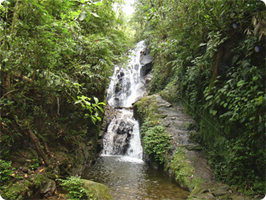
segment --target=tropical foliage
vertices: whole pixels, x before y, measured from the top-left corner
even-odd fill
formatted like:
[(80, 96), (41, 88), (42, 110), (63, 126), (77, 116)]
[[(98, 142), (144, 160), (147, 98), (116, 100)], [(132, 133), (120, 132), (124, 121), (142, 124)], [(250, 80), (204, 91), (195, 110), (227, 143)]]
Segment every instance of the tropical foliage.
[(141, 129), (141, 133), (143, 137), (144, 148), (144, 152), (151, 157), (152, 157), (161, 164), (165, 162), (167, 159), (167, 155), (168, 155), (171, 148), (171, 137), (166, 133), (165, 128), (164, 126), (158, 125), (148, 119), (142, 124)]
[[(129, 46), (129, 40), (124, 33), (124, 21), (118, 18), (111, 5), (116, 2), (120, 5), (121, 1), (107, 0), (97, 2), (85, 0), (50, 0), (46, 1), (30, 0), (4, 0), (0, 6), (0, 33), (0, 37), (1, 103), (1, 156), (10, 159), (11, 153), (28, 145), (34, 145), (45, 164), (50, 165), (45, 152), (48, 148), (53, 141), (69, 143), (74, 147), (81, 138), (93, 137), (97, 138), (97, 132), (91, 130), (97, 130), (103, 114), (106, 88), (109, 82), (109, 78), (115, 64), (126, 61), (126, 52)], [(89, 125), (94, 128), (89, 131), (85, 131)]]
[(58, 179), (58, 180), (63, 182), (60, 185), (66, 190), (70, 192), (66, 195), (72, 199), (72, 200), (79, 199), (84, 199), (88, 198), (86, 193), (87, 191), (83, 186), (83, 184), (79, 177), (71, 176), (72, 177), (67, 177), (67, 179)]
[[(228, 183), (241, 185), (246, 189), (254, 189), (258, 192), (265, 193), (265, 179), (266, 155), (265, 138), (266, 118), (265, 63), (266, 59), (265, 54), (266, 19), (265, 4), (261, 1), (245, 1), (239, 0), (233, 1), (229, 0), (219, 1), (206, 0), (202, 1), (192, 0), (184, 0), (180, 1), (168, 0), (164, 1), (158, 0), (153, 1), (139, 0), (135, 5), (136, 11), (132, 21), (137, 29), (136, 40), (145, 39), (154, 58), (154, 75), (149, 88), (150, 93), (172, 91), (172, 93), (164, 96), (173, 102), (182, 101), (188, 111), (200, 125), (201, 138), (197, 141), (205, 145), (207, 154), (216, 174), (217, 178)], [(173, 87), (177, 89), (173, 93)]]

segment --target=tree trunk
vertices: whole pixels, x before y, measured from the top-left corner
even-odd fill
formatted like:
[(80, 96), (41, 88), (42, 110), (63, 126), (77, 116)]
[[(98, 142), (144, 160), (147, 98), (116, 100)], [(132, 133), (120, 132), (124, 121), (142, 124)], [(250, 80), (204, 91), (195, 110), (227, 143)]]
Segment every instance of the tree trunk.
[(38, 154), (43, 160), (46, 166), (50, 165), (49, 164), (49, 163), (44, 152), (41, 147), (37, 138), (30, 128), (29, 126), (28, 129), (28, 134), (33, 142), (36, 148)]
[(7, 93), (11, 92), (10, 91), (10, 86), (11, 88), (10, 81), (10, 73), (7, 73), (6, 77), (5, 88), (5, 93), (7, 94), (7, 98), (8, 99), (10, 99), (10, 94), (8, 94)]

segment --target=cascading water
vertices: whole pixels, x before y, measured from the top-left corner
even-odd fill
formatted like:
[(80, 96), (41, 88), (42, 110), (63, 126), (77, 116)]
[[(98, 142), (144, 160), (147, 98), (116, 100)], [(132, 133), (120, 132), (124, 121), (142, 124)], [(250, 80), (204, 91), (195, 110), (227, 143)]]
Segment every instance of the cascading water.
[(131, 52), (130, 67), (126, 69), (122, 68), (116, 67), (113, 74), (111, 82), (107, 91), (107, 100), (110, 106), (116, 108), (120, 108), (115, 117), (108, 126), (108, 130), (103, 139), (103, 155), (125, 155), (134, 158), (138, 159), (142, 159), (143, 151), (140, 140), (139, 125), (137, 121), (133, 117), (133, 112), (129, 109), (135, 101), (143, 96), (145, 91), (143, 88), (144, 84), (141, 75), (140, 52), (145, 48), (144, 41), (142, 41), (137, 44), (137, 48)]
[(145, 90), (141, 88), (144, 86), (141, 74), (140, 53), (145, 47), (144, 41), (140, 41), (137, 45), (136, 49), (131, 52), (130, 64), (130, 68), (119, 68), (117, 65), (116, 67), (113, 74), (109, 87), (107, 91), (107, 100), (110, 106), (115, 107), (131, 107), (134, 102), (139, 98), (143, 96), (145, 91)]
[[(183, 200), (187, 198), (188, 192), (179, 187), (167, 176), (162, 173), (162, 171), (150, 168), (147, 164), (142, 161), (143, 151), (140, 138), (139, 125), (137, 121), (133, 118), (132, 105), (136, 100), (144, 95), (144, 77), (151, 68), (147, 63), (151, 63), (151, 58), (145, 54), (145, 46), (143, 41), (137, 44), (137, 48), (132, 53), (129, 69), (116, 67), (110, 84), (107, 93), (107, 100), (109, 104), (116, 109), (116, 114), (109, 125), (108, 129), (103, 138), (103, 148), (102, 155), (97, 159), (95, 164), (84, 171), (83, 178), (102, 183), (108, 186), (111, 194), (115, 200), (157, 199)], [(145, 79), (147, 80), (147, 75)]]

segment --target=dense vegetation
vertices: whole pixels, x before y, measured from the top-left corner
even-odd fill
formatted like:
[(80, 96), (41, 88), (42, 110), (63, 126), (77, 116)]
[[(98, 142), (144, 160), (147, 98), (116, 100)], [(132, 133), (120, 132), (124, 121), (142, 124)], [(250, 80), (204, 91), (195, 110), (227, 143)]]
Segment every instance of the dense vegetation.
[[(1, 135), (0, 142), (1, 194), (8, 199), (22, 199), (24, 195), (33, 196), (30, 191), (39, 191), (38, 187), (50, 180), (77, 174), (76, 168), (80, 166), (81, 160), (95, 158), (100, 125), (103, 115), (106, 89), (115, 64), (126, 61), (126, 53), (131, 45), (128, 37), (132, 32), (127, 31), (129, 26), (134, 29), (136, 41), (145, 39), (154, 58), (154, 75), (149, 88), (149, 94), (158, 93), (172, 103), (182, 101), (187, 110), (199, 124), (199, 134), (194, 134), (194, 140), (204, 146), (208, 157), (218, 179), (233, 185), (239, 185), (245, 190), (265, 193), (266, 143), (266, 89), (265, 53), (266, 19), (265, 5), (262, 1), (230, 0), (217, 1), (209, 0), (138, 0), (135, 4), (136, 11), (129, 24), (119, 8), (117, 14), (113, 9), (113, 4), (122, 5), (122, 0), (103, 0), (98, 2), (89, 0), (4, 0), (0, 5), (0, 73)], [(162, 162), (170, 139), (160, 134), (164, 131), (162, 127), (151, 125), (145, 129), (146, 152), (156, 155), (157, 160)], [(63, 184), (74, 183), (72, 196), (78, 195), (74, 191), (80, 188), (80, 182), (73, 177), (63, 181)], [(163, 141), (163, 146), (153, 141), (154, 138)], [(152, 152), (155, 147), (158, 151)]]
[(160, 125), (156, 125), (156, 122), (152, 121), (151, 121), (147, 118), (141, 127), (142, 140), (144, 144), (144, 150), (145, 154), (149, 156), (150, 158), (154, 158), (154, 160), (159, 162), (161, 165), (165, 161), (170, 149), (171, 149), (171, 138), (170, 136), (166, 134), (165, 127)]
[(187, 110), (199, 124), (199, 134), (195, 134), (194, 140), (205, 146), (206, 154), (216, 174), (216, 178), (232, 185), (239, 185), (245, 190), (249, 189), (261, 193), (266, 193), (265, 188), (266, 149), (265, 144), (266, 110), (266, 96), (265, 83), (266, 79), (265, 64), (266, 59), (265, 55), (266, 17), (265, 4), (260, 1), (225, 0), (221, 1), (203, 0), (205, 1), (191, 0), (177, 1), (173, 0), (157, 1), (139, 0), (135, 5), (136, 11), (131, 21), (136, 31), (136, 40), (145, 39), (149, 47), (150, 52), (154, 57), (154, 75), (149, 88), (150, 94), (159, 92), (165, 98), (173, 103), (181, 100)]
[[(121, 9), (116, 13), (113, 9), (113, 4), (117, 3), (118, 9), (122, 2), (114, 0), (104, 0), (99, 2), (84, 0), (50, 0), (46, 1), (32, 0), (4, 0), (0, 6), (0, 37), (1, 103), (1, 170), (5, 167), (5, 173), (1, 175), (1, 188), (4, 189), (8, 180), (21, 180), (13, 170), (18, 170), (25, 165), (34, 170), (38, 166), (45, 165), (52, 168), (60, 161), (55, 151), (76, 153), (82, 144), (91, 141), (86, 148), (91, 148), (92, 153), (86, 157), (90, 159), (95, 156), (100, 123), (103, 113), (106, 89), (115, 64), (126, 61), (126, 53), (130, 45), (129, 40), (125, 33), (125, 26)], [(76, 167), (79, 163), (64, 155), (65, 165), (59, 169)], [(30, 158), (31, 162), (27, 163), (26, 159), (30, 157), (25, 154), (27, 150), (36, 152), (35, 156)], [(12, 169), (10, 163), (10, 159), (16, 168)], [(21, 198), (14, 195), (14, 199)]]

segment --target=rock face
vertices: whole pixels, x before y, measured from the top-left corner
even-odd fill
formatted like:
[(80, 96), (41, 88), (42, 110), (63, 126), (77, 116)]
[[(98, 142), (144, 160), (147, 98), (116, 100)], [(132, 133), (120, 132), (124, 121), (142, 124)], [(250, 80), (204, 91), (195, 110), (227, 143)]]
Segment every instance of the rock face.
[(97, 183), (89, 180), (81, 179), (84, 185), (83, 186), (88, 192), (87, 191), (88, 200), (94, 199), (107, 200), (113, 200), (113, 198), (110, 193), (108, 187), (103, 184)]
[(146, 46), (140, 53), (140, 64), (143, 65), (140, 71), (141, 75), (141, 77), (145, 77), (151, 70), (153, 66), (152, 62), (153, 60), (152, 56), (148, 54), (148, 51)]
[(126, 134), (131, 135), (131, 132), (132, 134), (134, 124), (130, 122), (122, 120), (119, 125), (117, 130), (117, 134)]
[[(139, 121), (141, 125), (147, 117), (158, 125), (164, 125), (166, 132), (173, 138), (171, 143), (172, 147), (171, 152), (165, 162), (163, 167), (168, 172), (170, 176), (173, 176), (179, 185), (191, 191), (191, 193), (188, 199), (190, 200), (227, 199), (252, 199), (252, 197), (245, 196), (232, 187), (216, 181), (213, 173), (207, 161), (200, 152), (202, 148), (199, 144), (191, 143), (190, 138), (193, 135), (197, 134), (197, 125), (191, 118), (191, 117), (184, 113), (182, 105), (177, 103), (175, 106), (163, 99), (158, 93), (154, 95), (144, 97), (134, 104), (133, 108), (134, 110), (134, 115)], [(155, 168), (161, 166), (153, 160), (155, 159), (145, 155), (146, 161)]]
[[(175, 106), (163, 99), (159, 94), (154, 94), (156, 95), (148, 96), (143, 98), (139, 101), (134, 104), (134, 114), (135, 118), (139, 119), (140, 123), (143, 123), (145, 118), (149, 117), (151, 121), (158, 122), (156, 123), (165, 127), (167, 134), (171, 135), (172, 139), (171, 146), (172, 144), (172, 151), (170, 155), (166, 164), (169, 174), (175, 177), (176, 181), (182, 186), (187, 189), (191, 190), (195, 187), (197, 183), (202, 182), (210, 182), (214, 179), (214, 175), (207, 163), (207, 162), (197, 150), (200, 149), (199, 145), (191, 143), (189, 140), (190, 132), (187, 127), (196, 127), (195, 122), (189, 116), (184, 113), (181, 105)], [(155, 167), (158, 167), (158, 164), (154, 163), (154, 160), (146, 156), (147, 160)]]
[(115, 109), (116, 116), (114, 117), (109, 125), (107, 130), (103, 138), (103, 144), (104, 148), (103, 150), (103, 154), (112, 155), (124, 155), (128, 148), (128, 143), (131, 137), (133, 129), (135, 123), (132, 118), (133, 117), (131, 112), (127, 110), (122, 108), (123, 109)]
[(235, 190), (231, 188), (227, 185), (222, 183), (214, 182), (216, 183), (201, 183), (196, 186), (189, 196), (187, 200), (207, 200), (226, 199), (238, 200), (247, 199), (257, 199), (255, 198), (249, 197), (249, 196), (237, 193), (237, 195)]

